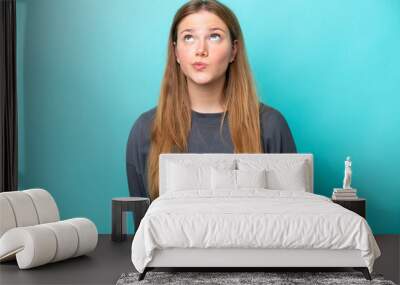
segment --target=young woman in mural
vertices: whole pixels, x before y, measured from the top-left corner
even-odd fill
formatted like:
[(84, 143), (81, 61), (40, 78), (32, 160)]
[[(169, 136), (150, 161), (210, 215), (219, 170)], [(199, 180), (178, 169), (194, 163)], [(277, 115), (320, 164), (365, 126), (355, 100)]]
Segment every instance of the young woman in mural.
[(168, 41), (167, 62), (162, 82), (158, 106), (140, 115), (132, 127), (127, 144), (126, 162), (129, 190), (131, 196), (149, 197), (153, 200), (158, 197), (158, 160), (161, 153), (181, 152), (188, 153), (296, 153), (296, 146), (287, 122), (279, 111), (260, 102), (256, 90), (246, 53), (243, 36), (237, 18), (229, 8), (217, 1), (196, 0), (188, 2), (177, 11), (171, 27)]

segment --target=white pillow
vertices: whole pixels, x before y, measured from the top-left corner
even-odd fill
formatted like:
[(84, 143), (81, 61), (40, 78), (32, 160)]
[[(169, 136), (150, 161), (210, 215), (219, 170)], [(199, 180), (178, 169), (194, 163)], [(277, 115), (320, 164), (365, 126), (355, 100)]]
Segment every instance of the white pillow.
[(169, 162), (167, 167), (167, 191), (180, 191), (198, 189), (211, 189), (211, 172), (210, 174), (211, 167), (203, 166), (184, 165), (175, 163), (173, 162)]
[(236, 170), (228, 169), (217, 169), (213, 167), (211, 170), (211, 188), (212, 190), (223, 189), (228, 189), (235, 190), (236, 188)]
[(267, 188), (267, 180), (266, 171), (267, 170), (264, 169), (260, 170), (236, 170), (237, 180), (237, 188)]
[(311, 187), (308, 177), (309, 174), (307, 161), (303, 160), (298, 160), (272, 159), (268, 160), (256, 159), (238, 159), (238, 168), (241, 170), (259, 170), (266, 169), (266, 176), (267, 186), (266, 188), (274, 190), (282, 190), (305, 191)]
[(213, 190), (224, 189), (237, 190), (241, 188), (267, 188), (266, 173), (266, 169), (258, 170), (239, 170), (219, 169), (211, 168), (211, 186)]
[(307, 188), (307, 166), (305, 162), (293, 165), (293, 167), (285, 169), (271, 169), (267, 171), (267, 188), (275, 190), (286, 190), (301, 191), (305, 192)]

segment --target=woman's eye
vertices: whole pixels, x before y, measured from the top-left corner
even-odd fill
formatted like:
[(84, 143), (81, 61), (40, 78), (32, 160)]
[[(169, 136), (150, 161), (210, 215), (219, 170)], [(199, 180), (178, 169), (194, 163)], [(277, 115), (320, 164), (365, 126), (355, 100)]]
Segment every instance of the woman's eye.
[(187, 40), (193, 37), (190, 35), (185, 35), (184, 38), (185, 41), (189, 41)]
[(219, 40), (221, 38), (219, 34), (212, 34), (211, 33), (210, 38), (215, 38), (213, 39)]
[[(186, 42), (192, 42), (194, 38), (193, 37), (193, 36), (188, 34), (183, 37), (183, 40)], [(216, 41), (220, 40), (221, 38), (222, 37), (218, 34), (211, 34), (210, 37), (211, 40)]]

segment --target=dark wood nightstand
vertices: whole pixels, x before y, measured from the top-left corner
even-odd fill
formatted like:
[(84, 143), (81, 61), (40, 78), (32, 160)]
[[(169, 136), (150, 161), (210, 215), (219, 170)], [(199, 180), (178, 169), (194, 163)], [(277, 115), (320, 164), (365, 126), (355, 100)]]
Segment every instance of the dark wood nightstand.
[(332, 199), (333, 202), (338, 204), (345, 208), (350, 210), (356, 213), (366, 219), (366, 199), (362, 198), (356, 198), (358, 199), (350, 200), (340, 200)]
[(141, 220), (144, 216), (150, 204), (150, 200), (148, 198), (138, 197), (123, 197), (119, 198), (112, 198), (112, 233), (111, 237), (113, 241), (122, 241), (126, 240), (127, 236), (126, 225), (126, 212), (133, 212), (134, 216), (135, 228), (135, 232), (138, 228)]

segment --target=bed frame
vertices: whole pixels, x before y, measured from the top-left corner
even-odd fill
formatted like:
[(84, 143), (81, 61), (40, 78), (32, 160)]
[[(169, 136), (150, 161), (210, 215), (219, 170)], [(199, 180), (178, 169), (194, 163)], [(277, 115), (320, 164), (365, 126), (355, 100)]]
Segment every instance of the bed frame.
[(148, 271), (158, 268), (231, 268), (235, 271), (244, 271), (256, 268), (262, 269), (279, 268), (327, 268), (348, 267), (361, 272), (368, 281), (372, 279), (359, 250), (337, 250), (303, 249), (240, 249), (236, 248), (218, 249), (195, 249), (189, 248), (185, 249), (179, 248), (172, 248), (163, 250), (157, 249), (154, 253), (153, 259), (139, 276), (139, 280), (143, 279)]
[[(167, 249), (156, 249), (153, 258), (144, 270), (139, 276), (139, 280), (143, 280), (147, 272), (159, 268), (205, 268), (210, 269), (228, 268), (234, 271), (244, 271), (256, 268), (259, 269), (284, 268), (353, 268), (354, 270), (361, 271), (367, 280), (371, 280), (371, 276), (359, 250), (340, 250), (318, 249), (274, 249), (234, 248), (210, 248), (206, 249), (192, 248), (169, 248)], [(224, 158), (233, 160), (237, 158), (254, 158), (273, 159), (280, 158), (297, 160), (302, 159), (306, 160), (309, 166), (309, 187), (306, 192), (313, 192), (313, 158), (312, 154), (161, 154), (159, 162), (160, 184), (160, 195), (165, 192), (164, 186), (166, 179), (166, 164), (168, 160), (181, 159), (183, 158), (192, 160), (201, 159), (211, 160)]]

